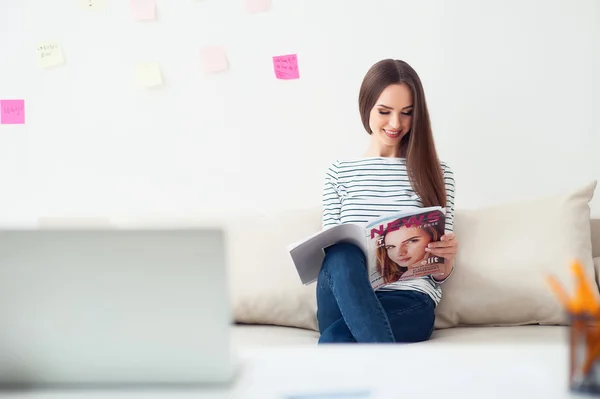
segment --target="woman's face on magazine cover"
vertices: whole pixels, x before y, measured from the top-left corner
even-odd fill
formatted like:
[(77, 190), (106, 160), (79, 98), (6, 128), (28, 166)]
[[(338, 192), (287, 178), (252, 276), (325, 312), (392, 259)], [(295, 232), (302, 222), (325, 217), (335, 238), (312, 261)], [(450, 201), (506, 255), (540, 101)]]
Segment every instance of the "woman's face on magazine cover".
[(383, 90), (371, 111), (370, 116), (369, 123), (373, 138), (376, 137), (381, 148), (390, 147), (395, 148), (399, 148), (400, 140), (410, 129), (412, 125), (412, 119), (413, 103), (412, 92), (406, 83), (389, 85)]
[(424, 250), (431, 241), (430, 237), (424, 229), (420, 228), (402, 226), (398, 230), (387, 233), (385, 237), (385, 246), (389, 258), (400, 266), (410, 268), (414, 266), (419, 266), (426, 257), (427, 252)]

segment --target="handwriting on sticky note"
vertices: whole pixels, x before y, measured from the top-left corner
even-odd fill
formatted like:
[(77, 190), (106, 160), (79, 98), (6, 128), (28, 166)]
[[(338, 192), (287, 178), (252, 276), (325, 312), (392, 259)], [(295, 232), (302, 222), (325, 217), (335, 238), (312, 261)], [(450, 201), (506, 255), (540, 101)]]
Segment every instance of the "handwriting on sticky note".
[(205, 73), (211, 73), (220, 72), (228, 69), (228, 63), (226, 54), (224, 48), (220, 46), (210, 46), (204, 47), (201, 51), (201, 56), (202, 66)]
[(264, 12), (269, 10), (271, 5), (271, 0), (246, 0), (246, 8), (249, 13), (253, 13)]
[(40, 64), (43, 68), (47, 68), (63, 64), (65, 62), (63, 53), (60, 44), (53, 42), (45, 42), (39, 44), (37, 48), (38, 58)]
[(159, 86), (163, 84), (162, 74), (159, 65), (155, 63), (143, 63), (135, 66), (135, 71), (136, 85), (141, 88), (147, 88)]
[(25, 124), (25, 115), (24, 100), (0, 100), (0, 124)]
[(291, 79), (299, 79), (299, 72), (297, 56), (296, 54), (288, 54), (290, 55), (277, 56), (273, 57), (274, 67), (275, 74), (278, 79), (282, 79), (286, 80)]
[(137, 20), (156, 20), (156, 5), (155, 0), (130, 0), (131, 9), (134, 17)]
[(107, 0), (80, 0), (81, 2), (81, 6), (86, 9), (92, 11), (105, 11), (107, 8)]

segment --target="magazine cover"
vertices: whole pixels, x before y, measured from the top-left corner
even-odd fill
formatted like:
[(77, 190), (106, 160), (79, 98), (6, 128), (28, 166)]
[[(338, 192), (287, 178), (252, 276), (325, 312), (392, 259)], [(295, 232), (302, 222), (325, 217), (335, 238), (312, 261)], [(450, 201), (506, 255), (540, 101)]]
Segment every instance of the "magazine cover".
[(439, 208), (425, 210), (421, 213), (406, 215), (394, 215), (376, 220), (367, 225), (366, 232), (369, 272), (369, 278), (374, 289), (398, 281), (442, 273), (445, 258), (432, 255), (425, 250), (428, 244), (435, 241), (439, 241), (445, 232), (445, 213)]
[(418, 208), (386, 215), (363, 224), (341, 224), (322, 230), (287, 247), (302, 283), (307, 285), (317, 280), (327, 248), (338, 243), (346, 242), (358, 246), (365, 255), (369, 271), (369, 279), (374, 289), (401, 280), (439, 274), (445, 262), (444, 258), (430, 255), (425, 249), (430, 242), (439, 241), (445, 231), (445, 214), (442, 208), (438, 207)]

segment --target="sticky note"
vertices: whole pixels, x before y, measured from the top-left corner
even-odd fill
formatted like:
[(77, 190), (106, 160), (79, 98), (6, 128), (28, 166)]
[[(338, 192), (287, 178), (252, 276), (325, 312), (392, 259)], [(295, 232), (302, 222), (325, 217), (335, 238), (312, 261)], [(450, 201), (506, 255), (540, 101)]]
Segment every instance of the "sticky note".
[(224, 48), (220, 46), (210, 46), (204, 47), (201, 51), (201, 56), (202, 66), (205, 73), (211, 73), (220, 72), (228, 69), (228, 62)]
[(131, 9), (134, 17), (137, 20), (156, 20), (156, 5), (155, 0), (130, 0)]
[(55, 42), (42, 42), (37, 46), (38, 60), (41, 67), (46, 68), (53, 67), (59, 65), (64, 64), (65, 60), (61, 45)]
[(159, 86), (163, 84), (162, 74), (159, 65), (155, 63), (142, 63), (135, 66), (135, 75), (136, 83), (137, 87), (144, 88), (154, 87)]
[(271, 5), (271, 0), (246, 0), (246, 8), (249, 13), (253, 13), (264, 12), (269, 10)]
[(299, 74), (298, 63), (296, 54), (291, 54), (289, 55), (277, 56), (273, 57), (274, 68), (275, 74), (278, 79), (282, 79), (286, 80), (293, 79), (299, 79)]
[(107, 0), (80, 0), (82, 8), (84, 8), (91, 11), (97, 11), (102, 12), (106, 10), (107, 8)]
[(0, 100), (0, 124), (25, 124), (25, 117), (24, 100)]

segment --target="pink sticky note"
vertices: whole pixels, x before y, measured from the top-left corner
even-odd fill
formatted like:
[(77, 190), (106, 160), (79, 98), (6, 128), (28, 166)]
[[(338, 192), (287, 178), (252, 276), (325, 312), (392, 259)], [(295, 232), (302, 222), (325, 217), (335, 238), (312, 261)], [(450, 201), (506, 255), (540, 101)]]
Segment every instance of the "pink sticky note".
[(220, 46), (207, 46), (209, 47), (204, 47), (201, 51), (202, 66), (204, 71), (207, 73), (211, 73), (223, 71), (228, 69), (228, 63), (226, 55), (224, 49)]
[(0, 124), (25, 124), (25, 117), (24, 100), (0, 100)]
[(131, 7), (134, 18), (138, 20), (152, 20), (156, 19), (156, 7), (155, 0), (131, 0)]
[(246, 7), (248, 12), (251, 13), (255, 13), (268, 11), (271, 5), (271, 0), (246, 0)]
[(278, 79), (299, 79), (299, 72), (296, 54), (291, 54), (289, 55), (277, 56), (273, 57), (274, 68), (275, 74)]

